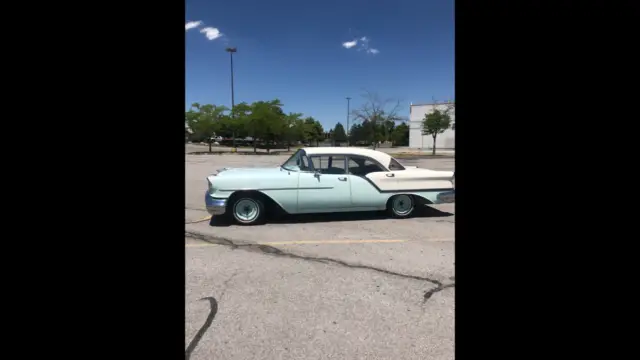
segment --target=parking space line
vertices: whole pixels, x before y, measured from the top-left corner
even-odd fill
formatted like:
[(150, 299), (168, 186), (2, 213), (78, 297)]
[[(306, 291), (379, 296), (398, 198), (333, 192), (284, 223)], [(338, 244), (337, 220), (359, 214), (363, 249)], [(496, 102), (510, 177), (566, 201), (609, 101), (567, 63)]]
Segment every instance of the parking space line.
[[(376, 239), (372, 240), (320, 240), (298, 241), (291, 241), (269, 242), (258, 242), (255, 244), (262, 245), (296, 245), (319, 244), (317, 245), (326, 244), (347, 244), (370, 243), (400, 243), (407, 242), (407, 240), (391, 240)], [(218, 246), (218, 244), (204, 243), (190, 243), (185, 245), (185, 247), (201, 247)]]
[(211, 216), (208, 216), (203, 218), (191, 221), (188, 221), (184, 223), (186, 224), (190, 224), (202, 222), (211, 220)]
[(391, 240), (376, 239), (372, 240), (321, 240), (299, 241), (292, 241), (270, 242), (258, 242), (258, 244), (265, 245), (293, 245), (316, 244), (342, 244), (365, 243), (399, 243), (408, 241), (406, 240)]
[(185, 244), (185, 247), (204, 247), (215, 246), (219, 246), (218, 244), (206, 243), (192, 243), (188, 244)]

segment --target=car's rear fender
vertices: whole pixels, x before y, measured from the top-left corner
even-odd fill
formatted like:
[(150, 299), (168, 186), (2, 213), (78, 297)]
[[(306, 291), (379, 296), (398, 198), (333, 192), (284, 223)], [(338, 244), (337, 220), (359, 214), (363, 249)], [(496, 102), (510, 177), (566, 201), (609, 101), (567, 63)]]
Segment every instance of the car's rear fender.
[(439, 190), (431, 191), (409, 192), (399, 192), (391, 194), (388, 199), (387, 202), (394, 196), (403, 194), (404, 195), (409, 195), (413, 196), (416, 201), (416, 206), (422, 206), (426, 205), (439, 204), (447, 202), (454, 202), (449, 200), (443, 202), (443, 198), (451, 199), (451, 194), (455, 195), (455, 190), (451, 189), (441, 189)]

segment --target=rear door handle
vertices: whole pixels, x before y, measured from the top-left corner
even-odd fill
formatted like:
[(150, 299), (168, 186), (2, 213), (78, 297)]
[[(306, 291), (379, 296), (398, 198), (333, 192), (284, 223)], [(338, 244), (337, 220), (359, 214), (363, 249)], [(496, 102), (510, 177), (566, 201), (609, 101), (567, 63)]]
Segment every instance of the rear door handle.
[(392, 173), (387, 173), (386, 176), (389, 177), (393, 177), (396, 175)]
[(347, 177), (338, 177), (338, 180), (341, 181), (347, 181)]

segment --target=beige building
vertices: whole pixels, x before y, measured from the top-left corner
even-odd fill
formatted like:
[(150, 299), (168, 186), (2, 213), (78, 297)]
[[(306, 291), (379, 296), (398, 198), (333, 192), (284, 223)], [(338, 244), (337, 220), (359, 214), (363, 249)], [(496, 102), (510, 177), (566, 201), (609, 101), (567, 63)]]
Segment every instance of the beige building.
[[(422, 135), (422, 122), (426, 114), (433, 112), (434, 109), (445, 110), (453, 103), (445, 102), (444, 103), (426, 104), (410, 104), (409, 130), (409, 148), (426, 149), (433, 149), (433, 137), (430, 135)], [(438, 135), (436, 139), (436, 149), (449, 150), (455, 149), (455, 125), (452, 129), (448, 129), (444, 132)], [(455, 124), (455, 111), (451, 113), (452, 119), (452, 124)]]

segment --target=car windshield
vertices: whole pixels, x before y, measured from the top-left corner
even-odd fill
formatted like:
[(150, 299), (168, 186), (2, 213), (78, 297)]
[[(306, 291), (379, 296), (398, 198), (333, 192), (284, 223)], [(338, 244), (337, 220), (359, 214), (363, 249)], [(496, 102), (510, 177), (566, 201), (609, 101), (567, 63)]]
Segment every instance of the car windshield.
[(300, 169), (300, 150), (297, 151), (297, 152), (293, 154), (290, 158), (281, 165), (282, 168), (286, 170), (293, 171), (299, 171)]

